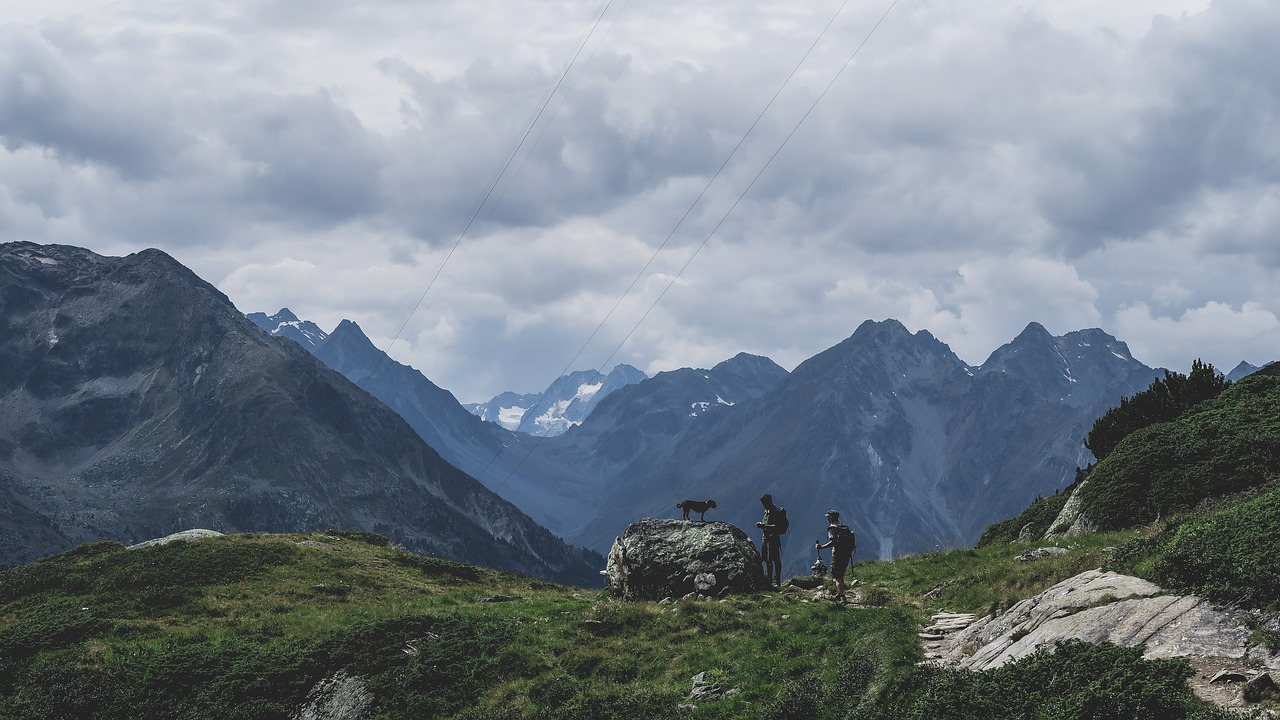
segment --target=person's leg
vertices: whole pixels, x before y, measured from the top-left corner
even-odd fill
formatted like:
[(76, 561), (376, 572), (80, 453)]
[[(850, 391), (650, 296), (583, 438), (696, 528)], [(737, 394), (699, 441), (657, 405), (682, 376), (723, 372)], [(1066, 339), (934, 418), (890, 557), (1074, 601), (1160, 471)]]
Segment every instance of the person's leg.
[(774, 568), (774, 585), (781, 587), (781, 571), (780, 548), (780, 539), (775, 541), (772, 549)]
[(845, 557), (833, 557), (833, 563), (832, 572), (835, 582), (837, 599), (843, 602), (846, 600), (846, 586), (844, 581), (844, 577), (848, 567), (849, 562), (849, 558)]

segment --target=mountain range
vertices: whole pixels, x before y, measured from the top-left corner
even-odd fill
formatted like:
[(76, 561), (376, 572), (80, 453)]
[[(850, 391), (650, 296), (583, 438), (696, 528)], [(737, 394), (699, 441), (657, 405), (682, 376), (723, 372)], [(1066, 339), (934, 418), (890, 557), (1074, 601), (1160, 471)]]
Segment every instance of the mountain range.
[(607, 374), (594, 370), (574, 371), (558, 378), (542, 393), (520, 394), (508, 391), (500, 394), (484, 403), (466, 404), (464, 408), (486, 421), (495, 422), (508, 429), (538, 436), (556, 436), (581, 423), (605, 397), (624, 386), (637, 383), (648, 378), (643, 372), (627, 364), (619, 364)]
[[(564, 543), (516, 508), (440, 457), (401, 417), (290, 340), (270, 337), (247, 320), (223, 294), (159, 250), (147, 250), (122, 258), (104, 257), (79, 248), (18, 242), (0, 245), (0, 538), (0, 565), (13, 565), (86, 542), (106, 539), (134, 542), (198, 526), (223, 531), (367, 530), (377, 532), (414, 551), (569, 582), (596, 585), (603, 558)], [(339, 352), (343, 346), (295, 318), (287, 328)]]
[[(1033, 499), (1071, 484), (1076, 468), (1093, 460), (1081, 443), (1094, 419), (1125, 396), (1143, 389), (1163, 371), (1134, 360), (1126, 344), (1096, 328), (1055, 337), (1035, 322), (978, 366), (970, 366), (925, 330), (913, 334), (895, 320), (863, 323), (847, 340), (805, 362), (789, 373), (767, 358), (742, 354), (707, 370), (680, 369), (620, 387), (599, 402), (591, 415), (559, 436), (537, 438), (488, 423), (467, 424), (448, 395), (410, 368), (393, 362), (364, 339), (359, 363), (329, 364), (355, 380), (374, 372), (405, 375), (406, 380), (374, 379), (369, 391), (397, 409), (445, 456), (566, 540), (604, 552), (627, 524), (640, 516), (673, 516), (675, 503), (685, 498), (718, 500), (713, 516), (751, 529), (761, 511), (757, 496), (768, 490), (788, 509), (796, 535), (784, 541), (784, 561), (793, 573), (811, 563), (808, 534), (820, 534), (825, 509), (838, 508), (859, 535), (859, 557), (887, 558), (906, 552), (972, 545), (986, 525), (1016, 513)], [(426, 419), (448, 415), (450, 422), (431, 424)], [(412, 414), (400, 408), (417, 396)], [(323, 358), (328, 340), (314, 350)]]

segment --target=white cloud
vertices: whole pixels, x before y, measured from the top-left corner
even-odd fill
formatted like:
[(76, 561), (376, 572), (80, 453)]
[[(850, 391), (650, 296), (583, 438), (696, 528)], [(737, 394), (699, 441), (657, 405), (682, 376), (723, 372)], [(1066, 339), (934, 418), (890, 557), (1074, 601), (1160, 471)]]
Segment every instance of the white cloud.
[(1280, 359), (1276, 339), (1280, 332), (1280, 319), (1274, 311), (1256, 302), (1247, 302), (1237, 308), (1223, 303), (1211, 302), (1203, 306), (1189, 309), (1177, 316), (1155, 314), (1144, 302), (1122, 308), (1116, 315), (1116, 327), (1129, 344), (1135, 356), (1147, 363), (1187, 372), (1192, 361), (1197, 358), (1209, 361), (1225, 373), (1242, 360), (1258, 365)]

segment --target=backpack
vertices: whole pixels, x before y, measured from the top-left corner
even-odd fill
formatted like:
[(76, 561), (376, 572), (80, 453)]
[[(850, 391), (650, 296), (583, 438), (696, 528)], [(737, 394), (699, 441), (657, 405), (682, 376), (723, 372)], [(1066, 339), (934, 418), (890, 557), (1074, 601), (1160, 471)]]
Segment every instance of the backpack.
[(835, 527), (835, 534), (834, 538), (835, 544), (833, 550), (834, 554), (842, 555), (847, 554), (852, 555), (856, 547), (856, 539), (855, 535), (848, 526), (842, 524)]
[(785, 508), (779, 507), (769, 515), (778, 535), (785, 534), (789, 528), (789, 523)]

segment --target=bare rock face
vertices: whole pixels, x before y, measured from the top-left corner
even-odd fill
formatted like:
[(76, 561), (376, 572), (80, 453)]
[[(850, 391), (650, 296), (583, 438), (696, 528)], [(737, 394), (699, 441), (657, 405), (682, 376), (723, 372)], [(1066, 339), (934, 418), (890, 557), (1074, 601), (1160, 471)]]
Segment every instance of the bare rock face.
[(190, 542), (196, 540), (218, 537), (222, 537), (225, 535), (219, 532), (205, 529), (191, 529), (128, 546), (128, 549), (136, 549), (148, 547), (156, 545), (164, 545), (176, 542)]
[(1271, 669), (1278, 662), (1253, 644), (1242, 613), (1217, 609), (1202, 598), (1167, 594), (1163, 589), (1139, 578), (1094, 570), (1070, 578), (1000, 614), (982, 618), (945, 640), (948, 649), (939, 654), (941, 664), (980, 670), (998, 667), (1067, 638), (1094, 642), (1108, 641), (1123, 646), (1145, 645), (1147, 658), (1211, 658), (1221, 661), (1254, 659)]
[(367, 720), (371, 715), (373, 699), (364, 682), (361, 678), (340, 671), (316, 684), (308, 695), (306, 703), (294, 716), (293, 720)]
[(632, 524), (615, 541), (609, 554), (606, 573), (612, 593), (626, 599), (652, 600), (696, 594), (720, 596), (728, 593), (753, 591), (765, 588), (760, 555), (752, 542), (741, 529), (727, 522), (703, 522), (646, 518)]
[(1043, 539), (1050, 540), (1072, 537), (1077, 537), (1099, 531), (1097, 526), (1087, 517), (1080, 489), (1085, 483), (1081, 483), (1070, 495), (1059, 514), (1051, 524)]

